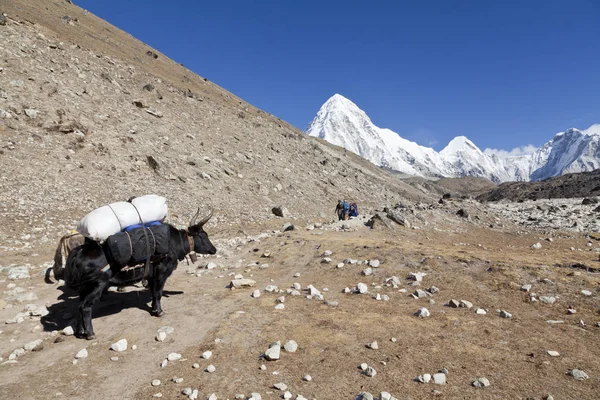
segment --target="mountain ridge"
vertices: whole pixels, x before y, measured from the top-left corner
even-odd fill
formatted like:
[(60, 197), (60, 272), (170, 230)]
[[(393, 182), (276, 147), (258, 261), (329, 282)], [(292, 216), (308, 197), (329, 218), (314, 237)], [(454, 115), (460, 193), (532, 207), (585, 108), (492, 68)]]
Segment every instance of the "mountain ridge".
[(456, 136), (439, 152), (403, 138), (394, 131), (376, 126), (364, 111), (350, 100), (337, 93), (325, 102), (305, 131), (308, 135), (321, 138), (355, 153), (377, 165), (412, 175), (431, 177), (459, 177), (468, 176), (485, 177), (495, 182), (539, 180), (567, 173), (591, 171), (600, 167), (600, 124), (595, 124), (584, 130), (572, 128), (554, 135), (554, 138), (530, 154), (502, 157), (494, 153), (484, 152), (465, 136)]

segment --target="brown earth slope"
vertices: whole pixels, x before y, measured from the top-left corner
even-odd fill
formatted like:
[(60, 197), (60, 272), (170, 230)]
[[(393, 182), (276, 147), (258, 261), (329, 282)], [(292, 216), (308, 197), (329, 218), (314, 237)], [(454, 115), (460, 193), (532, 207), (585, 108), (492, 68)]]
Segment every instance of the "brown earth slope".
[[(174, 222), (183, 223), (197, 205), (215, 207), (216, 215), (213, 224), (224, 226), (226, 222), (241, 230), (241, 224), (271, 218), (270, 208), (278, 204), (284, 204), (296, 218), (332, 218), (336, 199), (343, 198), (358, 201), (364, 210), (403, 197), (414, 199), (426, 196), (362, 159), (304, 134), (281, 120), (250, 105), (223, 89), (188, 70), (115, 27), (74, 5), (61, 0), (43, 2), (7, 0), (0, 7), (9, 16), (6, 25), (1, 26), (0, 70), (0, 219), (9, 223), (0, 225), (0, 240), (7, 249), (19, 249), (29, 243), (44, 243), (71, 229), (81, 216), (100, 205), (147, 193), (167, 195)], [(21, 236), (30, 234), (36, 230), (25, 242)]]

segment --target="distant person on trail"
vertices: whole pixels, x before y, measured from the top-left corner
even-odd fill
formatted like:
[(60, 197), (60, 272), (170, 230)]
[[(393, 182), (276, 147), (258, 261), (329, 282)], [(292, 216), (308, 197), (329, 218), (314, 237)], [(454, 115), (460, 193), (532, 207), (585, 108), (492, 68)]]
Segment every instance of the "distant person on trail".
[(357, 205), (356, 203), (352, 203), (350, 206), (350, 217), (356, 217), (358, 216), (358, 212)]
[(343, 220), (347, 220), (349, 219), (350, 209), (350, 203), (349, 203), (344, 200), (343, 203)]
[(344, 202), (343, 200), (339, 200), (336, 206), (335, 211), (338, 217), (338, 220), (342, 220), (344, 216), (343, 209)]

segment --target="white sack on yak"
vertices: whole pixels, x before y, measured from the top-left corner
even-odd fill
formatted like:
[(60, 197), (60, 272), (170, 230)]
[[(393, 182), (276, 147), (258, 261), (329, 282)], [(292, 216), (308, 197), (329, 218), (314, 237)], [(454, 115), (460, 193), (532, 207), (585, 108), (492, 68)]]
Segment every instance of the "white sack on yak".
[(156, 195), (147, 195), (135, 198), (130, 202), (116, 202), (96, 209), (91, 212), (81, 219), (77, 225), (77, 231), (88, 238), (99, 242), (103, 242), (110, 236), (121, 231), (127, 227), (133, 225), (155, 221), (159, 221), (167, 216), (167, 211), (166, 198)]

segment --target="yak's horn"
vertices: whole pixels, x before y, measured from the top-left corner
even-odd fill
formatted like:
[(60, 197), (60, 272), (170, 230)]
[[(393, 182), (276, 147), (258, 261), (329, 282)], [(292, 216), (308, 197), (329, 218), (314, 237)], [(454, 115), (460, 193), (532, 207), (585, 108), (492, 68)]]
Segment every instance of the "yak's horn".
[(196, 213), (192, 219), (191, 220), (189, 224), (190, 227), (194, 225), (198, 216), (200, 212), (200, 208), (199, 207)]
[(207, 216), (205, 216), (202, 220), (197, 223), (197, 225), (201, 227), (209, 221), (213, 214), (213, 209), (210, 209), (210, 210)]

